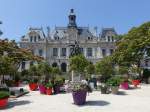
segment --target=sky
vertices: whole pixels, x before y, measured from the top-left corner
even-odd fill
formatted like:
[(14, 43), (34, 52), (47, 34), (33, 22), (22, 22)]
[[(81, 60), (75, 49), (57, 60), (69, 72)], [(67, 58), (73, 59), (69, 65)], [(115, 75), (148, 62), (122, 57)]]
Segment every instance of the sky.
[(15, 40), (20, 42), (21, 36), (25, 35), (28, 31), (29, 27), (41, 27), (45, 28), (49, 25), (52, 30), (56, 26), (67, 26), (68, 22), (68, 16), (70, 9), (74, 8), (77, 18), (77, 25), (80, 26), (98, 27), (98, 32), (100, 32), (101, 28), (110, 27), (114, 27), (117, 33), (119, 34), (123, 34), (128, 32), (132, 27), (137, 26), (145, 22), (150, 21), (150, 0), (0, 0), (0, 19), (3, 23), (0, 27), (0, 28), (3, 32), (3, 34), (0, 38), (16, 39)]

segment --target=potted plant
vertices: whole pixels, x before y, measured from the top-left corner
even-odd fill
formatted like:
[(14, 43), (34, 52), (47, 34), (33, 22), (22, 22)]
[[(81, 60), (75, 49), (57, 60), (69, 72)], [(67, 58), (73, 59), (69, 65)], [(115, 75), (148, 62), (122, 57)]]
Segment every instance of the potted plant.
[(108, 78), (107, 84), (109, 85), (111, 89), (111, 93), (113, 94), (117, 94), (118, 92), (119, 86), (121, 81), (120, 77), (116, 76), (111, 77), (109, 80)]
[(54, 94), (56, 94), (60, 93), (60, 88), (63, 84), (63, 79), (60, 77), (56, 77), (54, 80), (53, 88), (54, 90)]
[(117, 69), (116, 67), (116, 74), (121, 75), (120, 79), (121, 77), (121, 81), (120, 88), (123, 89), (127, 90), (129, 87), (128, 81), (129, 83), (128, 79), (129, 75), (128, 76), (129, 68), (130, 67), (123, 65), (119, 65)]
[(46, 85), (46, 93), (47, 95), (51, 95), (52, 93), (52, 88), (53, 86), (51, 82), (48, 82)]
[(123, 89), (128, 90), (129, 89), (129, 85), (127, 80), (124, 81), (120, 84), (120, 88)]
[(36, 79), (31, 79), (29, 82), (29, 88), (32, 92), (33, 91), (37, 90), (38, 86), (37, 82), (39, 81)]
[(8, 104), (9, 92), (5, 91), (0, 91), (0, 109), (3, 108), (5, 108), (7, 105)]
[(72, 93), (74, 104), (78, 105), (82, 105), (86, 102), (86, 98), (88, 89), (86, 84), (80, 83), (74, 83), (74, 85), (73, 83), (71, 87), (72, 89)]
[(129, 83), (128, 78), (129, 77), (125, 76), (121, 78), (120, 88), (123, 89), (128, 90), (129, 88), (129, 86), (128, 81)]
[(46, 85), (45, 87), (46, 83), (45, 81), (41, 81), (41, 83), (39, 83), (39, 90), (41, 94), (46, 94)]
[(108, 89), (108, 85), (104, 83), (103, 84), (99, 86), (101, 91), (101, 94), (108, 94), (109, 93)]
[(135, 88), (136, 87), (140, 84), (140, 80), (138, 76), (134, 76), (132, 80), (132, 86), (133, 84)]

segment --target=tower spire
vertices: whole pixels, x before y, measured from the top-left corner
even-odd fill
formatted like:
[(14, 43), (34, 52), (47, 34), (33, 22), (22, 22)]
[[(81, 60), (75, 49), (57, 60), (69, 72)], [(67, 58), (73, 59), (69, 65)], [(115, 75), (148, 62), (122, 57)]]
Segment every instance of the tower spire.
[(71, 9), (70, 12), (69, 17), (68, 15), (69, 21), (68, 27), (75, 27), (76, 28), (77, 27), (76, 22), (76, 16), (74, 12), (74, 9)]

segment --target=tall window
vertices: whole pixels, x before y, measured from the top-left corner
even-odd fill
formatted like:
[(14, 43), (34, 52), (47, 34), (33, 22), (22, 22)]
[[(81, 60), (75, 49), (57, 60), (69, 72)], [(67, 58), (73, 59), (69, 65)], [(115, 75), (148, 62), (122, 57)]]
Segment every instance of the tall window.
[(34, 42), (36, 42), (36, 36), (34, 36)]
[(114, 37), (112, 35), (112, 42), (114, 42)]
[(73, 48), (70, 48), (70, 52), (69, 54), (70, 56), (73, 51)]
[(25, 64), (27, 63), (23, 62), (22, 63), (22, 67), (21, 67), (23, 71), (25, 68)]
[(106, 49), (102, 49), (102, 54), (104, 58), (106, 55)]
[(110, 55), (112, 55), (114, 50), (112, 49), (110, 49)]
[(83, 55), (84, 53), (84, 52), (83, 48), (80, 48), (80, 51)]
[(61, 52), (61, 56), (66, 56), (66, 48), (62, 48)]
[(53, 48), (53, 56), (58, 56), (58, 48)]
[(43, 56), (43, 50), (41, 49), (39, 49), (39, 56)]
[(87, 55), (88, 57), (92, 57), (92, 48), (87, 48)]

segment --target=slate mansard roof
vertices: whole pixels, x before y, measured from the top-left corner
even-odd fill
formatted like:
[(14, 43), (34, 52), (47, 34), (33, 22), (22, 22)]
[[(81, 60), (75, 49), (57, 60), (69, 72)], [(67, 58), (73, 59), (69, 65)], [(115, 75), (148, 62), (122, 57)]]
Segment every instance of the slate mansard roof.
[(65, 27), (55, 27), (55, 29), (50, 31), (50, 29), (47, 29), (47, 33), (45, 35), (43, 28), (36, 28), (30, 27), (28, 32), (27, 35), (22, 37), (23, 38), (28, 38), (31, 36), (29, 35), (33, 33), (37, 33), (37, 35), (38, 35), (42, 38), (46, 38), (53, 39), (57, 38), (61, 39), (67, 37), (69, 33), (68, 31), (70, 31), (67, 29), (72, 28), (76, 29), (78, 37), (82, 39), (87, 39), (88, 37), (92, 37), (92, 38), (94, 37), (96, 39), (100, 38), (104, 38), (109, 34), (117, 35), (117, 34), (114, 28), (102, 28), (101, 32), (98, 35), (97, 30), (98, 29), (94, 29), (92, 30), (88, 27), (80, 27), (76, 26), (76, 16), (73, 9), (72, 8), (69, 17), (68, 15), (69, 22), (69, 26)]

